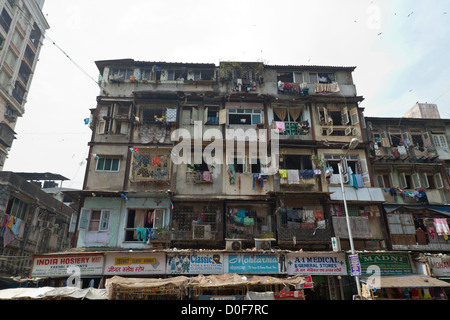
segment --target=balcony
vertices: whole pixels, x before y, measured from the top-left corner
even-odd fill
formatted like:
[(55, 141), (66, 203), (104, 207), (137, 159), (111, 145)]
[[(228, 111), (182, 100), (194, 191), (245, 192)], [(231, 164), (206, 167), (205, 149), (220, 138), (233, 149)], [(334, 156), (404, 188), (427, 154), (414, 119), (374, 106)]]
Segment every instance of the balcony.
[(283, 242), (312, 241), (317, 241), (321, 242), (330, 240), (331, 234), (331, 230), (328, 221), (324, 219), (324, 214), (322, 206), (303, 206), (301, 210), (280, 208), (278, 211), (278, 241)]
[(285, 140), (309, 140), (312, 138), (311, 131), (310, 123), (307, 119), (306, 121), (296, 122), (298, 121), (272, 121), (272, 129), (276, 130), (279, 134), (279, 138)]
[(204, 172), (196, 171), (187, 171), (186, 174), (186, 184), (191, 184), (189, 185), (196, 184), (212, 184), (213, 182), (212, 175), (210, 171), (202, 171)]

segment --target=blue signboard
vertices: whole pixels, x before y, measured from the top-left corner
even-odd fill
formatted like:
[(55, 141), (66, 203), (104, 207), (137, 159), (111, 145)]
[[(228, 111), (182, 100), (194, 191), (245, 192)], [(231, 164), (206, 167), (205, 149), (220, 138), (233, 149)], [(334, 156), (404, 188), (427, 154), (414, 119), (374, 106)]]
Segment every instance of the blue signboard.
[(279, 273), (279, 264), (277, 255), (248, 254), (228, 254), (227, 264), (229, 273), (256, 274), (274, 274)]

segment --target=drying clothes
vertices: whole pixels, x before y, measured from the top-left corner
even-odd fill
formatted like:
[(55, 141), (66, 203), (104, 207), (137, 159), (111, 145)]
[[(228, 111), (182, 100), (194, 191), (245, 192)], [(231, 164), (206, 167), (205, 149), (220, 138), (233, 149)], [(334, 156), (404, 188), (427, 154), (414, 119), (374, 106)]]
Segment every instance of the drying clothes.
[(299, 170), (299, 178), (304, 179), (309, 179), (314, 178), (315, 172), (314, 174), (314, 170)]
[(285, 123), (283, 122), (277, 121), (275, 122), (274, 123), (274, 128), (275, 132), (280, 133), (286, 132), (285, 131)]
[(405, 155), (407, 154), (407, 150), (406, 150), (405, 146), (398, 146), (397, 149), (400, 155)]
[(209, 181), (207, 182), (211, 181), (211, 175), (210, 171), (204, 171), (202, 174), (202, 180), (205, 181)]
[(166, 121), (169, 122), (176, 122), (177, 116), (177, 109), (175, 108), (166, 108)]
[(298, 170), (287, 170), (287, 175), (288, 183), (291, 184), (299, 184), (299, 175)]
[(228, 170), (230, 182), (230, 184), (236, 184), (235, 169), (234, 164), (230, 164), (232, 165), (228, 165)]
[(354, 175), (357, 183), (357, 185), (359, 188), (364, 187), (364, 183), (363, 178), (361, 174), (356, 174)]
[(281, 178), (287, 178), (287, 170), (283, 169), (280, 169), (279, 172)]
[(6, 228), (5, 228), (3, 236), (3, 246), (5, 247), (11, 243), (11, 242), (15, 240), (15, 237), (13, 233), (10, 229)]
[(9, 216), (8, 219), (7, 227), (10, 229), (11, 229), (14, 222), (14, 216)]
[(137, 236), (137, 240), (145, 243), (148, 239), (147, 238), (147, 228), (136, 228)]
[(435, 218), (434, 220), (434, 224), (436, 229), (436, 233), (439, 235), (449, 235), (450, 233), (449, 227), (446, 219), (439, 219)]
[(12, 231), (14, 235), (18, 235), (19, 233), (19, 228), (22, 221), (21, 219), (17, 218), (15, 218), (13, 224), (11, 228), (11, 232)]
[(160, 157), (156, 157), (152, 159), (152, 164), (153, 166), (157, 165), (161, 165), (161, 161)]

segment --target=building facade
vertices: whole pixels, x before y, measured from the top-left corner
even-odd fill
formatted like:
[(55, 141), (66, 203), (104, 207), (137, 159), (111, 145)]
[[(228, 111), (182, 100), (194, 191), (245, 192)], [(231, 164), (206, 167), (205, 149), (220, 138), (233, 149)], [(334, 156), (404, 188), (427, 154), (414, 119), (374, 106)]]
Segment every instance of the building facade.
[(54, 252), (60, 252), (72, 247), (71, 241), (75, 231), (76, 218), (79, 213), (55, 198), (52, 194), (45, 192), (41, 185), (37, 185), (37, 181), (54, 183), (54, 180), (68, 180), (62, 176), (53, 174), (34, 174), (0, 172), (0, 237), (1, 241), (0, 258), (0, 287), (18, 285), (13, 281), (9, 281), (11, 277), (28, 278), (31, 273), (33, 259), (33, 255)]
[(45, 32), (49, 26), (42, 12), (42, 8), (44, 4), (44, 0), (2, 0), (0, 3), (0, 127), (0, 170), (3, 168), (5, 160), (15, 138), (15, 134), (14, 129), (18, 118), (24, 114), (27, 96), (36, 66), (41, 48)]
[[(255, 62), (222, 62), (218, 65), (122, 60), (96, 61), (100, 76), (99, 83), (101, 90), (89, 121), (92, 134), (83, 190), (67, 193), (80, 198), (81, 207), (77, 223), (77, 250), (56, 255), (39, 255), (35, 259), (33, 276), (63, 277), (69, 257), (77, 257), (85, 262), (92, 261), (84, 274), (85, 282), (105, 280), (115, 275), (124, 276), (184, 275), (234, 273), (277, 275), (281, 277), (302, 275), (311, 277), (315, 290), (308, 293), (310, 297), (321, 299), (348, 299), (356, 291), (354, 279), (350, 276), (348, 254), (350, 245), (346, 214), (348, 213), (355, 249), (359, 252), (363, 278), (369, 275), (370, 266), (380, 267), (383, 275), (410, 275), (419, 272), (414, 259), (424, 260), (420, 255), (412, 255), (393, 221), (410, 208), (393, 201), (383, 182), (385, 172), (407, 173), (405, 167), (417, 167), (416, 158), (407, 163), (386, 163), (377, 158), (373, 141), (379, 124), (385, 131), (390, 120), (365, 118), (352, 76), (355, 67), (267, 65)], [(443, 187), (445, 160), (439, 160), (437, 152), (425, 162), (431, 200), (435, 195), (437, 207), (419, 208), (419, 214), (446, 211), (447, 197)], [(58, 265), (62, 273), (55, 274), (45, 263)], [(448, 130), (446, 120), (439, 120), (439, 130)]]

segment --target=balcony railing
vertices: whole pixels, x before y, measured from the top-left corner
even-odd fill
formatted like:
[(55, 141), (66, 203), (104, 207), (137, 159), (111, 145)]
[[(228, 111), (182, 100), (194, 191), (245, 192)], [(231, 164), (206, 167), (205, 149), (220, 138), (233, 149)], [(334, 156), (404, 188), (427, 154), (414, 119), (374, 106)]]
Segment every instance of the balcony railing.
[[(310, 126), (308, 121), (297, 122), (293, 121), (283, 121), (285, 122), (280, 122), (284, 124), (284, 131), (280, 129), (279, 134), (282, 136), (295, 136), (306, 135), (310, 133)], [(276, 129), (276, 123), (278, 122), (274, 122), (274, 124), (273, 128)]]

